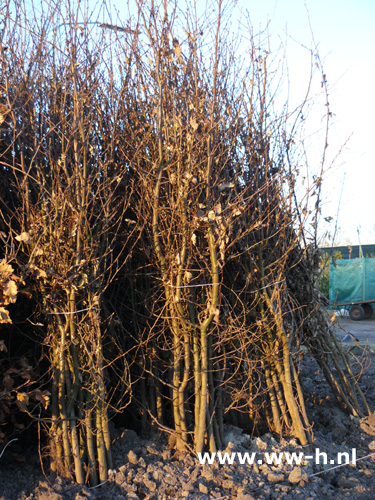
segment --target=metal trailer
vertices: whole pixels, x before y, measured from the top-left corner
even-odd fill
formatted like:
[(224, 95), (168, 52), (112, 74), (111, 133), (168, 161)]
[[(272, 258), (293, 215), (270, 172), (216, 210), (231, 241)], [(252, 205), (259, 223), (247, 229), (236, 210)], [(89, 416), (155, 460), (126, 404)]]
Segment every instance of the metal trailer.
[(358, 321), (372, 317), (373, 309), (371, 304), (375, 302), (375, 258), (359, 258), (357, 259), (344, 259), (333, 261), (331, 259), (330, 270), (330, 285), (329, 292), (330, 304), (334, 306), (350, 306), (349, 313), (351, 320)]
[(349, 310), (349, 315), (351, 319), (355, 321), (359, 321), (365, 319), (370, 319), (373, 313), (373, 309), (370, 304), (375, 303), (375, 299), (370, 301), (360, 302), (334, 303), (331, 303), (331, 305), (336, 306), (351, 306)]

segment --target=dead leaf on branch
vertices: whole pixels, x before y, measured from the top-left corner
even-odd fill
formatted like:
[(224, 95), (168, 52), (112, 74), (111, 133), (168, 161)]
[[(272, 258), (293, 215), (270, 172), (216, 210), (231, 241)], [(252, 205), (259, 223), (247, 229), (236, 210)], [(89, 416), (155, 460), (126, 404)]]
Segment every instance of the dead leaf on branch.
[(30, 271), (32, 271), (34, 274), (36, 278), (47, 278), (47, 275), (45, 271), (37, 267), (35, 264), (31, 263), (28, 267)]
[(9, 316), (9, 312), (3, 307), (0, 307), (0, 324), (5, 323), (12, 323), (12, 321)]
[(0, 263), (0, 279), (1, 281), (5, 281), (13, 274), (14, 270), (11, 265), (7, 264), (4, 258)]
[(7, 373), (6, 373), (3, 378), (3, 382), (4, 388), (8, 391), (12, 390), (14, 386), (14, 381), (12, 377)]
[(185, 275), (184, 277), (186, 282), (189, 283), (193, 277), (193, 274), (189, 271), (185, 271)]
[(50, 396), (46, 394), (42, 394), (42, 402), (41, 400), (44, 409), (46, 410), (48, 408), (50, 401)]
[(236, 187), (235, 186), (235, 184), (231, 182), (227, 182), (229, 183), (223, 183), (218, 186), (219, 190), (221, 191), (225, 189), (232, 188)]
[(16, 283), (12, 279), (5, 284), (3, 292), (4, 298), (4, 304), (6, 305), (10, 303), (15, 303), (16, 301), (17, 293), (18, 291)]
[(0, 351), (7, 352), (7, 348), (5, 344), (4, 340), (0, 340)]
[(18, 392), (17, 395), (17, 399), (16, 403), (20, 410), (23, 411), (27, 411), (27, 405), (29, 402), (29, 398), (28, 394), (20, 392)]
[(196, 120), (194, 116), (191, 116), (190, 119), (190, 124), (195, 132), (196, 129), (197, 130), (199, 125)]
[(22, 232), (20, 235), (15, 237), (16, 240), (20, 242), (24, 242), (25, 244), (29, 244), (31, 241), (31, 237), (29, 233), (27, 232)]
[(31, 391), (28, 396), (35, 400), (41, 402), (44, 409), (46, 410), (49, 406), (50, 398), (51, 393), (49, 391), (45, 390), (46, 391), (41, 391), (40, 389), (36, 389), (38, 390)]
[(179, 46), (177, 45), (175, 48), (175, 53), (178, 59), (179, 58), (181, 57), (181, 51)]

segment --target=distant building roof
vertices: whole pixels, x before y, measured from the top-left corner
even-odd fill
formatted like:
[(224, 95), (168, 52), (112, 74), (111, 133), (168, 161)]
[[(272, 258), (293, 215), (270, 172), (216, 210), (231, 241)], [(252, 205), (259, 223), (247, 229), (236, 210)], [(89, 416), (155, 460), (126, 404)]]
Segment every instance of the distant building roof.
[[(319, 248), (323, 251), (331, 255), (338, 251), (342, 254), (342, 259), (356, 258), (360, 258), (359, 251), (360, 245), (350, 245), (346, 246), (324, 247)], [(375, 244), (371, 245), (361, 245), (363, 257), (375, 257)]]

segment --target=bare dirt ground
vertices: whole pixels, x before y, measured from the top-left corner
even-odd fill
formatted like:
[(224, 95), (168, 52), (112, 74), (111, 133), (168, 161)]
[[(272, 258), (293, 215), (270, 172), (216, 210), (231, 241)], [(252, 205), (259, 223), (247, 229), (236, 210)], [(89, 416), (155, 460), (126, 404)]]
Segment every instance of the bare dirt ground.
[[(21, 439), (8, 447), (0, 460), (0, 500), (74, 500), (97, 499), (167, 500), (171, 499), (222, 500), (265, 500), (292, 499), (301, 500), (350, 499), (373, 500), (375, 496), (375, 454), (375, 422), (375, 418), (360, 419), (346, 414), (339, 409), (315, 361), (306, 353), (302, 363), (303, 380), (308, 416), (314, 424), (315, 442), (308, 447), (302, 448), (292, 439), (277, 441), (269, 434), (259, 437), (246, 436), (240, 429), (231, 426), (227, 427), (227, 452), (257, 452), (257, 458), (263, 458), (265, 452), (293, 451), (316, 457), (316, 449), (327, 454), (328, 463), (324, 465), (322, 456), (319, 465), (313, 460), (304, 460), (299, 467), (284, 462), (279, 465), (258, 464), (242, 465), (237, 460), (232, 464), (221, 465), (216, 462), (211, 465), (200, 465), (198, 459), (189, 455), (177, 456), (165, 438), (157, 433), (144, 440), (131, 430), (118, 430), (113, 446), (114, 464), (108, 482), (95, 488), (82, 487), (64, 479), (57, 478), (48, 472), (48, 463), (45, 464), (46, 476), (42, 474), (36, 446), (24, 448)], [(371, 408), (375, 412), (375, 354), (365, 347), (375, 342), (375, 319), (355, 323), (347, 318), (339, 318), (336, 326), (338, 338), (343, 339), (348, 332), (360, 340), (358, 344), (350, 340), (344, 342), (354, 363), (361, 370), (360, 363), (368, 365), (361, 377), (361, 388), (365, 393)], [(354, 447), (357, 460), (356, 465), (347, 465), (335, 468), (329, 461), (334, 460), (337, 465), (337, 453), (347, 452), (351, 458)]]
[[(359, 321), (352, 321), (349, 317), (343, 316), (345, 317), (338, 317), (335, 323), (337, 336), (341, 339), (345, 338), (348, 333), (352, 335), (357, 338), (360, 344), (368, 343), (370, 345), (375, 347), (375, 319), (374, 315), (371, 319)], [(349, 342), (353, 340), (348, 340)]]

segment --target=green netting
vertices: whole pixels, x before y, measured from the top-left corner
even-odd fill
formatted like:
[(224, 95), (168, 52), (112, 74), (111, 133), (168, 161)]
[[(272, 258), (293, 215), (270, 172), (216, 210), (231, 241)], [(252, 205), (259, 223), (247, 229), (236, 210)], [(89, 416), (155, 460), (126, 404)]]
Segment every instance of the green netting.
[(329, 297), (331, 302), (336, 304), (352, 302), (360, 302), (368, 300), (375, 300), (375, 259), (371, 258), (359, 258), (355, 259), (349, 259), (335, 260), (335, 266), (331, 260), (330, 267), (330, 276)]

